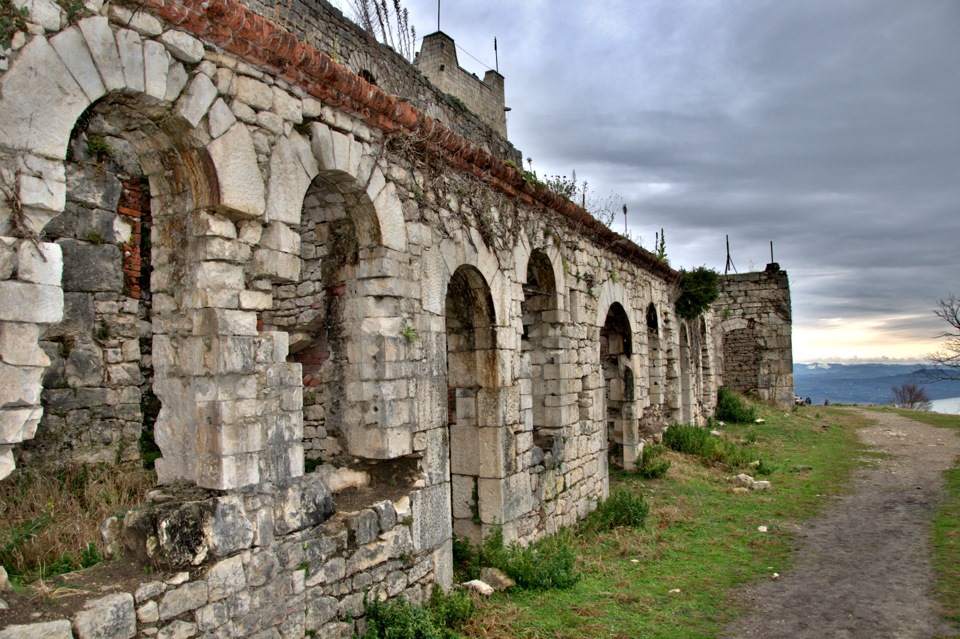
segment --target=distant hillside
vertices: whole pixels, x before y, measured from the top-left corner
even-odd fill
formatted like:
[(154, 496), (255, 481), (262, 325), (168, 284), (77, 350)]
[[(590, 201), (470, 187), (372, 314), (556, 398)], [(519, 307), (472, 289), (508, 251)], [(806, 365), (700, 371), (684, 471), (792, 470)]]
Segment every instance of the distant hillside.
[(835, 403), (854, 403), (885, 404), (891, 401), (891, 387), (899, 386), (906, 382), (914, 382), (924, 386), (931, 399), (960, 397), (960, 381), (930, 383), (918, 375), (918, 365), (875, 364), (864, 364), (846, 365), (813, 363), (813, 364), (794, 364), (794, 380), (795, 394), (804, 397), (810, 397), (813, 404), (822, 404), (826, 397)]

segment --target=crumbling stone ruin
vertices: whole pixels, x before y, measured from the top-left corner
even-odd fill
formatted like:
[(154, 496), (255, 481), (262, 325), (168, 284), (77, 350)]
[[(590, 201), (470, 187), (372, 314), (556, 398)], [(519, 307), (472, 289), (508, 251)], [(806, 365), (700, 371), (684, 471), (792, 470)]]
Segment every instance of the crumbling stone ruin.
[[(507, 540), (526, 542), (577, 522), (607, 495), (609, 463), (633, 469), (645, 443), (673, 422), (702, 423), (712, 411), (719, 383), (777, 402), (791, 385), (789, 295), (784, 272), (727, 278), (727, 296), (693, 322), (674, 311), (679, 274), (661, 260), (600, 224), (578, 206), (525, 179), (503, 123), (503, 78), (497, 74), (480, 85), (499, 85), (495, 109), (452, 91), (372, 40), (328, 5), (225, 0), (91, 1), (70, 17), (53, 0), (32, 0), (0, 66), (0, 475), (22, 465), (99, 461), (118, 464), (139, 460), (141, 439), (156, 441), (158, 486), (148, 508), (127, 515), (123, 532), (128, 554), (179, 574), (92, 601), (71, 619), (0, 631), (0, 637), (51, 636), (350, 637), (362, 619), (364, 594), (420, 600), (431, 584), (452, 584), (452, 534), (476, 541), (498, 526)], [(759, 307), (746, 303), (772, 277), (778, 297)]]

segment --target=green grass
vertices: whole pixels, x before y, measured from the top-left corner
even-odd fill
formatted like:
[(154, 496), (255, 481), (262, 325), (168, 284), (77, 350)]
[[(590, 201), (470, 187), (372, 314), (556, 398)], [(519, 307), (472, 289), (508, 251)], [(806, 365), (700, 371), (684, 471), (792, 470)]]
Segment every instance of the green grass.
[[(946, 498), (936, 512), (932, 524), (931, 533), (931, 541), (934, 551), (933, 563), (937, 578), (935, 593), (942, 607), (941, 614), (960, 631), (960, 457), (951, 469), (945, 472), (945, 480)], [(954, 429), (960, 433), (960, 416), (899, 409), (884, 409), (893, 411), (905, 417), (935, 426)]]
[[(599, 533), (583, 529), (572, 539), (583, 577), (572, 589), (541, 592), (498, 593), (484, 603), (464, 634), (473, 637), (525, 637), (534, 638), (615, 637), (674, 638), (716, 636), (739, 611), (734, 596), (738, 585), (766, 578), (773, 572), (786, 570), (788, 553), (795, 542), (788, 523), (807, 519), (821, 511), (828, 497), (842, 489), (851, 470), (862, 462), (855, 429), (865, 423), (857, 414), (820, 407), (803, 408), (791, 413), (758, 407), (763, 424), (728, 425), (727, 435), (742, 444), (753, 461), (761, 458), (772, 470), (773, 492), (734, 494), (725, 467), (675, 452), (663, 454), (672, 464), (663, 479), (644, 479), (636, 475), (619, 475), (611, 479), (612, 488), (642, 496), (651, 509), (646, 525), (639, 529), (621, 527)], [(761, 524), (769, 527), (767, 534), (756, 531)]]

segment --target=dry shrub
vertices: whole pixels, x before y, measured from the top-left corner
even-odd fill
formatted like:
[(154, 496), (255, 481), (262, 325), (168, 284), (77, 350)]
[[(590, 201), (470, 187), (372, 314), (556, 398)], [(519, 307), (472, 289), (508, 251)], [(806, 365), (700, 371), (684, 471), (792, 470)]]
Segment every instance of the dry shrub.
[(155, 474), (136, 465), (110, 466), (105, 464), (83, 465), (54, 468), (24, 468), (0, 483), (0, 563), (15, 580), (26, 582), (97, 563), (103, 550), (99, 528), (104, 519), (141, 505), (146, 492), (155, 486)]

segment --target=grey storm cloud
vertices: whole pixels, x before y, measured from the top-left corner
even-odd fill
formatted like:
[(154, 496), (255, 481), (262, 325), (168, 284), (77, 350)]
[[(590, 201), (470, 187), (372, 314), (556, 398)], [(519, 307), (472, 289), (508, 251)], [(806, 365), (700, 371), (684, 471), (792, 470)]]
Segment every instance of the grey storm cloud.
[[(764, 267), (773, 240), (776, 259), (791, 275), (796, 326), (801, 329), (838, 317), (855, 322), (885, 317), (890, 338), (908, 336), (913, 325), (918, 338), (928, 338), (938, 327), (931, 311), (937, 299), (960, 291), (956, 278), (960, 222), (960, 3), (955, 0), (793, 0), (629, 0), (586, 3), (569, 0), (493, 0), (441, 4), (441, 28), (461, 45), (460, 64), (480, 75), (494, 61), (492, 38), (498, 37), (500, 70), (506, 78), (510, 138), (541, 175), (575, 172), (597, 192), (620, 193), (630, 208), (631, 232), (650, 247), (654, 232), (664, 227), (673, 266), (725, 266), (724, 237), (729, 234), (737, 268)], [(407, 0), (420, 35), (436, 29), (436, 0)]]

